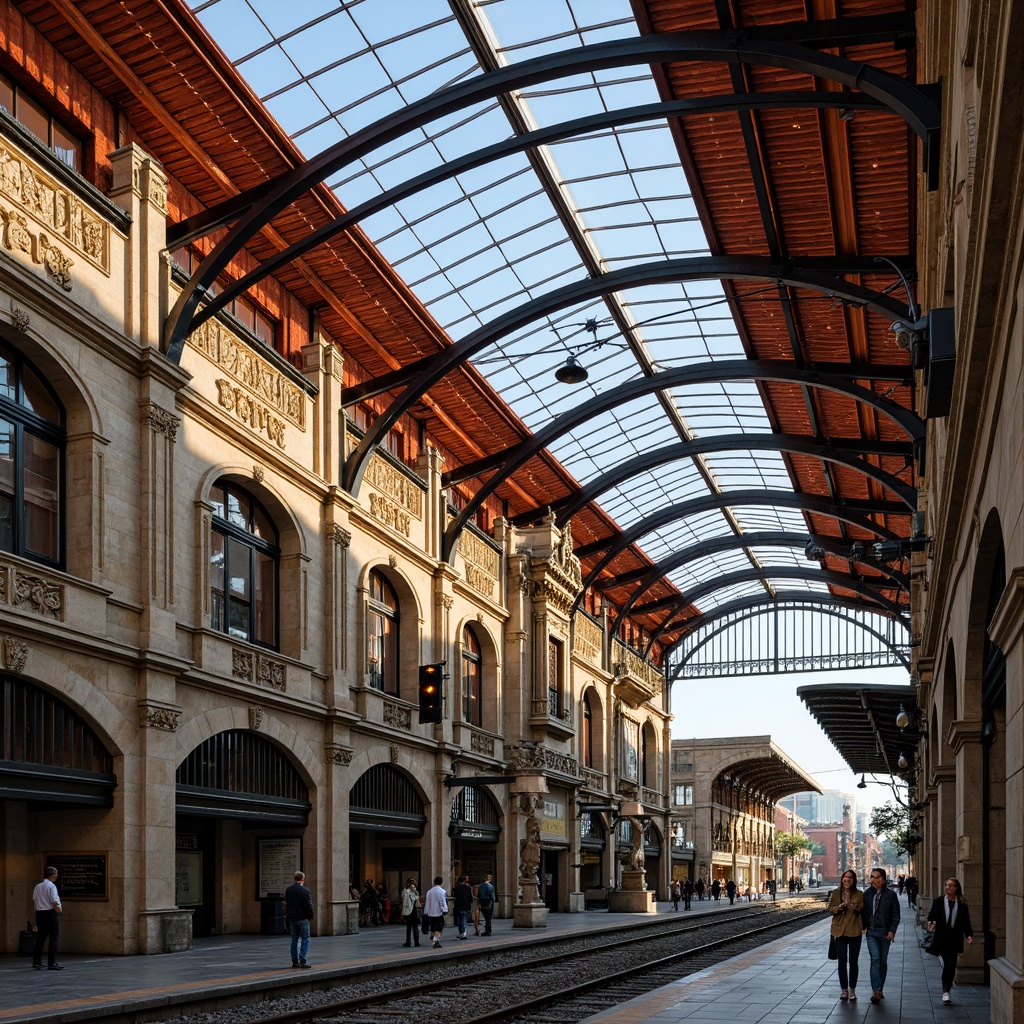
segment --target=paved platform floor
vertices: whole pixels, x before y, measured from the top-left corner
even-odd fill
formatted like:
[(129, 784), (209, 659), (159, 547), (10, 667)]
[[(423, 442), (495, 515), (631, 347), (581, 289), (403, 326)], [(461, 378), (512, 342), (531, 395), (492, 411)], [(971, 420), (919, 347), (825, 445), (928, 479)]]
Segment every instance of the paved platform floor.
[[(175, 1006), (186, 993), (233, 998), (260, 991), (264, 996), (285, 995), (294, 984), (318, 985), (359, 972), (367, 966), (386, 964), (400, 971), (412, 960), (457, 957), (483, 948), (525, 944), (583, 931), (606, 931), (642, 923), (648, 915), (623, 915), (592, 911), (580, 914), (550, 914), (547, 929), (513, 929), (511, 919), (494, 920), (494, 936), (459, 940), (453, 928), (446, 928), (441, 951), (432, 950), (428, 944), (404, 950), (404, 926), (362, 929), (358, 935), (313, 937), (308, 955), (313, 969), (299, 972), (291, 968), (288, 936), (229, 935), (197, 940), (190, 952), (160, 956), (109, 957), (61, 954), (64, 972), (32, 971), (30, 959), (0, 955), (0, 1023), (68, 1024), (121, 1008), (144, 1010), (151, 1019), (158, 1019), (161, 1008)], [(639, 1022), (709, 1024), (727, 1021), (745, 1024), (854, 1024), (872, 1016), (889, 1024), (930, 1024), (934, 1021), (982, 1023), (989, 1021), (989, 989), (970, 985), (954, 989), (954, 1007), (941, 1007), (938, 962), (918, 949), (915, 928), (901, 928), (891, 955), (887, 999), (878, 1007), (870, 1005), (866, 947), (861, 954), (862, 980), (857, 1004), (839, 1003), (835, 965), (826, 958), (828, 923), (823, 916), (821, 924), (647, 995), (591, 1019), (602, 1024), (633, 1024)], [(690, 917), (734, 911), (725, 900), (694, 902)], [(659, 903), (658, 914), (673, 913), (669, 904)]]
[(918, 948), (922, 931), (905, 921), (909, 916), (903, 900), (904, 923), (898, 931), (889, 958), (884, 1000), (876, 1006), (870, 1002), (869, 957), (863, 942), (859, 960), (860, 976), (855, 1004), (841, 1001), (835, 962), (827, 960), (829, 921), (765, 945), (760, 950), (738, 956), (714, 968), (696, 974), (587, 1019), (594, 1024), (717, 1024), (732, 1022), (739, 1024), (875, 1024), (966, 1024), (987, 1024), (990, 1018), (989, 987), (976, 985), (954, 986), (951, 1005), (941, 1004), (940, 961)]

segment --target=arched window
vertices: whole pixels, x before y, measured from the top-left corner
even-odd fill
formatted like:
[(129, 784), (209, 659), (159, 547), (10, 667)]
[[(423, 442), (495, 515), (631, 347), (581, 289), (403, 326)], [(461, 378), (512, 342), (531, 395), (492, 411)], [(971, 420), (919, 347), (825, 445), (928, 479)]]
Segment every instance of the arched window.
[(0, 343), (0, 549), (60, 568), (63, 562), (63, 469), (66, 438), (63, 407), (35, 370), (16, 352)]
[(369, 647), (368, 651), (369, 685), (386, 693), (398, 696), (400, 691), (399, 684), (399, 632), (400, 622), (399, 607), (396, 592), (387, 579), (375, 569), (369, 575)]
[(652, 784), (653, 769), (653, 765), (650, 765), (651, 749), (647, 728), (642, 729), (641, 740), (641, 755), (640, 759), (641, 785), (648, 787)]
[(580, 737), (581, 751), (581, 762), (584, 767), (593, 768), (593, 716), (589, 693), (584, 693), (582, 701), (582, 728)]
[(235, 484), (220, 481), (212, 490), (210, 500), (213, 506), (211, 549), (211, 587), (212, 627), (233, 637), (271, 647), (277, 646), (279, 548), (277, 532), (268, 514), (254, 497)]
[(480, 644), (471, 628), (467, 626), (463, 632), (462, 664), (463, 674), (463, 714), (465, 722), (478, 726), (482, 726), (481, 657)]

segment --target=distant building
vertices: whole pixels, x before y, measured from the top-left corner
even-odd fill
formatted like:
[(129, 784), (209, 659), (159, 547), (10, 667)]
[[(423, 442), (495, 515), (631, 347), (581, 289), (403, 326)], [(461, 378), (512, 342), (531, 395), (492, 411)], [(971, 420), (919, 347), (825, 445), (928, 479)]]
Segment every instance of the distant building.
[(671, 740), (670, 783), (672, 852), (671, 868), (672, 878), (703, 878), (705, 882), (734, 880), (738, 886), (760, 888), (765, 881), (775, 879), (777, 867), (774, 852), (777, 801), (796, 790), (808, 790), (815, 782), (766, 736), (707, 739)]

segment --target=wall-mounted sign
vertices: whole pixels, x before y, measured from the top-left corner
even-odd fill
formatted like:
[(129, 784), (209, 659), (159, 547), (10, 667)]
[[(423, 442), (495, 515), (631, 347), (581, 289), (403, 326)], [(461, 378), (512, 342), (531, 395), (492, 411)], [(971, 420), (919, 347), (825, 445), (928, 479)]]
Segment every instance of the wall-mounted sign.
[(285, 891), (294, 881), (295, 872), (302, 869), (302, 837), (259, 837), (257, 841), (257, 899), (282, 898)]
[(181, 907), (192, 907), (202, 905), (202, 852), (179, 848), (176, 852), (176, 906)]
[(84, 853), (48, 853), (44, 855), (45, 865), (54, 867), (58, 870), (57, 887), (62, 900), (107, 901), (107, 853), (82, 852)]

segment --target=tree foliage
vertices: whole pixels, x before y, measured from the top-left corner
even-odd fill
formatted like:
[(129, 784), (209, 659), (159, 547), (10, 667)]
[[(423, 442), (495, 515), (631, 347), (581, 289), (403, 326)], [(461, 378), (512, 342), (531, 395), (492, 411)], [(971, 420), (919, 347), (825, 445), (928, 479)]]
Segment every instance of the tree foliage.
[(810, 850), (814, 847), (812, 841), (802, 834), (789, 832), (777, 832), (775, 836), (775, 857), (793, 857), (803, 850)]
[(896, 848), (897, 855), (904, 852), (913, 852), (913, 847), (918, 844), (911, 838), (915, 835), (908, 809), (890, 801), (872, 811), (870, 825), (872, 832), (877, 836), (885, 836)]

